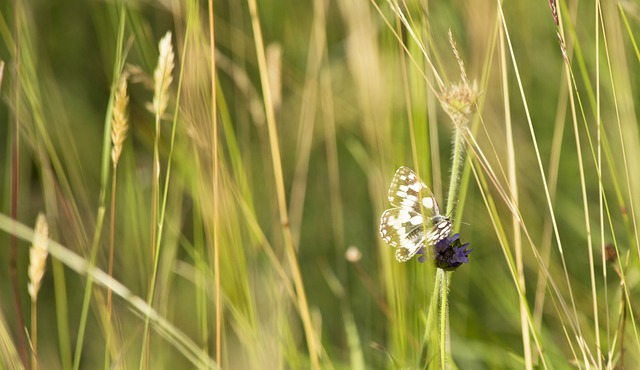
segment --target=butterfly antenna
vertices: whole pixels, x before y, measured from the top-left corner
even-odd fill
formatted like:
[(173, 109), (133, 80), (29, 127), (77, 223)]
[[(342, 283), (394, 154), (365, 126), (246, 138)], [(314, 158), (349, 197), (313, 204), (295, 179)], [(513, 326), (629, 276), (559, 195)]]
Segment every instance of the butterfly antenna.
[(448, 218), (452, 218), (451, 217), (454, 213), (457, 207), (458, 203), (458, 201), (456, 201), (452, 209), (447, 216)]

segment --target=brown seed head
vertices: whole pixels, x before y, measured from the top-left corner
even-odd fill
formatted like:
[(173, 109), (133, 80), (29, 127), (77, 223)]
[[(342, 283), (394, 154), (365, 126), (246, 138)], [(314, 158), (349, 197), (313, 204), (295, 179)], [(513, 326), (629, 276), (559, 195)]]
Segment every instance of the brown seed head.
[(443, 110), (449, 115), (455, 127), (460, 128), (467, 125), (475, 111), (476, 104), (476, 99), (479, 94), (477, 84), (475, 80), (471, 85), (465, 82), (458, 84), (451, 84), (445, 88), (439, 97)]
[(610, 244), (605, 245), (604, 251), (605, 255), (605, 261), (611, 263), (615, 263), (617, 259), (617, 255), (616, 250), (614, 245), (609, 243)]

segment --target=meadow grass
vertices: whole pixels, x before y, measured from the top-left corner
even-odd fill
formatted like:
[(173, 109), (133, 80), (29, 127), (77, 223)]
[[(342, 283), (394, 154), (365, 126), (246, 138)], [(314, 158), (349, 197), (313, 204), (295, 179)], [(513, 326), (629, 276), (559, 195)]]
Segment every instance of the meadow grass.
[[(640, 134), (638, 127), (640, 5), (632, 1), (504, 2), (329, 0), (296, 1), (186, 1), (154, 2), (2, 2), (0, 8), (0, 88), (2, 123), (0, 223), (0, 299), (0, 368), (81, 369), (215, 369), (522, 369), (632, 369), (640, 366), (640, 337), (636, 315), (639, 293)], [(388, 207), (387, 188), (397, 167), (409, 166), (427, 183), (464, 242), (470, 242), (469, 263), (450, 273), (414, 259), (400, 264), (377, 232), (381, 213)], [(49, 229), (47, 267), (29, 261), (42, 234), (29, 227), (42, 211)]]

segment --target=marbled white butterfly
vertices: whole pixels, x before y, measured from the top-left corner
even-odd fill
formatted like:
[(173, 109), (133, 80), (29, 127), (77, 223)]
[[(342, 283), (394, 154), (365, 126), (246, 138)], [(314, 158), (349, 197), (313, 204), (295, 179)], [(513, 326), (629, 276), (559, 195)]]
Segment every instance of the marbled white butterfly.
[(396, 171), (388, 192), (388, 198), (393, 208), (388, 209), (382, 214), (380, 222), (380, 234), (383, 240), (396, 249), (395, 253), (396, 259), (400, 262), (406, 262), (418, 252), (421, 247), (433, 245), (450, 235), (452, 228), (452, 224), (450, 218), (440, 214), (437, 202), (430, 190), (420, 178), (409, 168), (402, 166)]

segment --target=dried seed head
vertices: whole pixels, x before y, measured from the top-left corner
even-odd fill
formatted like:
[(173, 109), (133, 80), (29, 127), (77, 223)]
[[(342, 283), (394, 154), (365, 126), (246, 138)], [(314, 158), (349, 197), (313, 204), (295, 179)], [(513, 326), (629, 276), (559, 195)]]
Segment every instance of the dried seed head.
[[(123, 74), (127, 76), (127, 81), (135, 85), (136, 84), (142, 85), (146, 89), (151, 91), (154, 90), (154, 81), (152, 77), (146, 73), (144, 69), (137, 65), (129, 64), (125, 64)], [(149, 103), (150, 107), (153, 104)]]
[(159, 41), (159, 55), (158, 64), (154, 74), (154, 94), (152, 106), (153, 113), (161, 117), (164, 113), (168, 104), (168, 89), (173, 79), (172, 74), (174, 66), (174, 54), (171, 42), (171, 32), (169, 32)]
[(604, 252), (605, 250), (604, 256), (605, 254), (605, 261), (614, 264), (617, 260), (617, 255), (615, 247), (613, 244), (609, 243), (610, 244), (605, 245)]
[(113, 110), (112, 125), (112, 132), (111, 136), (113, 144), (111, 155), (114, 169), (116, 168), (122, 151), (122, 146), (128, 130), (127, 117), (127, 107), (129, 100), (127, 93), (127, 81), (126, 76), (121, 76), (115, 96), (115, 101)]
[(477, 83), (475, 81), (470, 85), (464, 82), (459, 84), (451, 84), (443, 90), (439, 98), (443, 110), (448, 114), (456, 128), (460, 128), (467, 125), (475, 111), (476, 104), (476, 99), (479, 95)]
[(471, 118), (475, 110), (476, 99), (479, 94), (478, 87), (476, 81), (469, 83), (463, 62), (452, 35), (451, 30), (449, 30), (448, 35), (449, 41), (454, 54), (459, 66), (460, 72), (461, 83), (457, 84), (451, 84), (447, 87), (445, 87), (439, 97), (442, 106), (445, 111), (450, 117), (456, 128), (460, 128), (467, 125)]
[(557, 27), (559, 24), (559, 20), (556, 5), (556, 1), (554, 0), (549, 0), (549, 4), (552, 14), (554, 21)]
[(451, 29), (449, 29), (448, 34), (448, 38), (452, 49), (459, 66), (461, 76), (461, 80), (462, 80), (464, 84), (469, 85), (463, 61), (458, 50), (452, 34)]
[(28, 289), (32, 302), (36, 302), (39, 289), (41, 285), (43, 276), (45, 271), (46, 261), (48, 254), (48, 226), (44, 215), (40, 213), (36, 221), (35, 232), (30, 251), (30, 263), (28, 271), (29, 278)]

